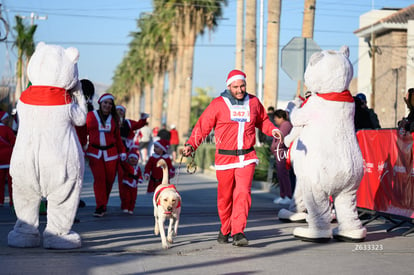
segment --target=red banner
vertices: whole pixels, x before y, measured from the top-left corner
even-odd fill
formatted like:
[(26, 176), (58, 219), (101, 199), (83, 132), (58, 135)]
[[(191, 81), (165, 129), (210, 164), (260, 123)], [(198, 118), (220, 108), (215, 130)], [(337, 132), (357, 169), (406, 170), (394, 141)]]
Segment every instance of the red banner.
[(380, 212), (412, 218), (414, 218), (414, 181), (413, 158), (413, 136), (409, 133), (400, 133), (395, 129), (381, 129), (377, 130), (361, 130), (357, 132), (357, 137), (364, 160), (364, 175), (357, 192), (357, 207), (364, 208)]

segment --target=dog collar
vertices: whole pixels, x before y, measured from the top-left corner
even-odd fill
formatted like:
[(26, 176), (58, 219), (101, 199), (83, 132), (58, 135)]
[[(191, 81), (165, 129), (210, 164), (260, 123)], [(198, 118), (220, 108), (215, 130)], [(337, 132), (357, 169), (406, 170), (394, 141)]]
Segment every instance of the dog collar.
[[(175, 186), (176, 185), (171, 184), (168, 186), (166, 186), (159, 189), (155, 194), (154, 199), (156, 203), (156, 205), (160, 205), (160, 202), (159, 197), (162, 191), (166, 189), (170, 188), (174, 189), (178, 194), (178, 192)], [(181, 201), (180, 199), (177, 205), (177, 207), (180, 207), (181, 205)]]

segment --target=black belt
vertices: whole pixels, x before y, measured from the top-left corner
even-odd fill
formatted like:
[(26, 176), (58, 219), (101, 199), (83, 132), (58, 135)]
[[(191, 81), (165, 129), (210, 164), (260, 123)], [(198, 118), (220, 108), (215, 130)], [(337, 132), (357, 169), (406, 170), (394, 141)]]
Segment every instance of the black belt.
[(232, 155), (236, 156), (243, 155), (247, 154), (253, 151), (255, 149), (252, 147), (248, 149), (229, 150), (219, 149), (218, 152), (219, 154), (226, 155)]
[(91, 146), (97, 149), (102, 150), (107, 150), (115, 146), (114, 145), (114, 144), (109, 145), (105, 146), (103, 146), (91, 144)]
[(150, 179), (154, 182), (162, 182), (162, 177), (161, 179), (157, 179), (151, 176)]
[(132, 178), (136, 180), (139, 180), (139, 176), (138, 175), (128, 174), (128, 177)]

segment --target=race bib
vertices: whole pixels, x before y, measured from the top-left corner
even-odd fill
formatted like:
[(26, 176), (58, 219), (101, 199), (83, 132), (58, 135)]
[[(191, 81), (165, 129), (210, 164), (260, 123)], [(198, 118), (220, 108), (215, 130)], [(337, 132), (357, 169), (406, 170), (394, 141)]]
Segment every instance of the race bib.
[(249, 106), (243, 105), (231, 105), (230, 110), (230, 117), (232, 121), (243, 122), (250, 122), (250, 113)]
[(111, 130), (111, 121), (109, 120), (108, 119), (105, 123), (105, 125), (103, 125), (99, 123), (99, 132), (110, 132)]

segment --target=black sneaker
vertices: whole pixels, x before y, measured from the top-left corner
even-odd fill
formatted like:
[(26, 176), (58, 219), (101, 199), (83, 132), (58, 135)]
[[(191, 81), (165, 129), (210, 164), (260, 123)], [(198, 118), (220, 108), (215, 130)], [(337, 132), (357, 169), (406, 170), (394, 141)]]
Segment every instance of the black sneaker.
[(93, 216), (98, 217), (103, 217), (105, 213), (104, 209), (102, 207), (98, 207), (100, 208), (97, 208), (93, 215)]
[(230, 242), (228, 241), (230, 234), (224, 235), (223, 234), (220, 229), (219, 234), (217, 239), (218, 243), (223, 244)]
[(246, 246), (248, 245), (248, 241), (246, 237), (243, 233), (238, 233), (233, 236), (233, 243), (231, 243), (235, 246)]

